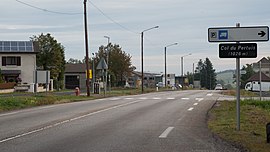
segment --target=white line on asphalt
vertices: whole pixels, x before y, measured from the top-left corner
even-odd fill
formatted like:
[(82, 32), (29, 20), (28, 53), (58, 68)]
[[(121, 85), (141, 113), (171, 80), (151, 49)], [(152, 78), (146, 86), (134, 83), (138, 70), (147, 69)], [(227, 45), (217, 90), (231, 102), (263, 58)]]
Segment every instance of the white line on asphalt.
[(191, 98), (180, 98), (183, 100), (189, 100)]
[(0, 117), (5, 116), (11, 115), (19, 113), (20, 112), (12, 112), (8, 113), (0, 114)]
[(133, 98), (126, 98), (124, 99), (131, 100), (135, 98)]
[(203, 98), (195, 98), (195, 100), (197, 100), (199, 102), (205, 99)]
[(101, 110), (94, 112), (90, 113), (77, 117), (70, 119), (65, 120), (60, 122), (58, 122), (54, 124), (50, 125), (34, 130), (24, 133), (20, 134), (10, 137), (3, 139), (0, 140), (0, 143), (4, 143), (15, 139), (23, 137), (29, 135), (49, 129), (53, 127), (59, 126), (59, 125), (74, 121), (80, 119), (90, 116), (91, 116), (104, 112), (115, 109), (129, 105), (140, 102), (142, 101), (138, 100), (136, 101), (130, 102), (123, 104), (115, 106)]
[(111, 98), (110, 100), (112, 101), (121, 99), (119, 98)]
[(212, 96), (214, 94), (210, 93), (208, 94), (206, 95), (208, 96)]
[(192, 107), (187, 110), (190, 111), (191, 111), (195, 108)]
[(38, 107), (34, 109), (24, 110), (13, 112), (6, 113), (0, 114), (0, 117), (12, 115), (20, 113), (24, 113), (27, 112), (40, 110), (47, 109), (58, 106), (56, 105), (50, 105), (52, 106), (48, 106)]
[(182, 115), (178, 120), (179, 121), (181, 121), (185, 116), (186, 115)]
[(142, 100), (146, 100), (148, 98), (144, 97), (142, 97), (138, 99)]
[(199, 104), (197, 103), (192, 104), (195, 106)]
[(169, 127), (158, 137), (161, 138), (167, 138), (168, 134), (175, 128), (173, 127)]
[(168, 100), (174, 100), (175, 98), (170, 97), (168, 98), (166, 99)]
[(155, 100), (160, 100), (162, 98), (157, 97), (152, 98)]

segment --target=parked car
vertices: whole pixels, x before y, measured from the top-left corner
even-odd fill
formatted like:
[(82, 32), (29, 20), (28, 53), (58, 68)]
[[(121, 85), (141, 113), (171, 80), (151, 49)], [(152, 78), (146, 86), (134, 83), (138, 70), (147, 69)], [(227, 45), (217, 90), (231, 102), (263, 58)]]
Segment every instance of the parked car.
[(215, 87), (215, 90), (223, 90), (223, 88), (221, 84), (217, 84)]

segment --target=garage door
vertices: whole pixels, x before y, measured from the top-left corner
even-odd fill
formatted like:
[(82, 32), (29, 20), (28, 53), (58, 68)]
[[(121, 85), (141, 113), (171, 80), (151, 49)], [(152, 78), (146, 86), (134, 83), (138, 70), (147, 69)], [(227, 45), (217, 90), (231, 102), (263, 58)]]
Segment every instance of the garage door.
[(69, 76), (65, 76), (65, 88), (68, 89), (75, 89), (76, 87), (80, 87), (80, 83), (79, 79), (80, 81), (80, 76), (76, 75), (71, 75)]

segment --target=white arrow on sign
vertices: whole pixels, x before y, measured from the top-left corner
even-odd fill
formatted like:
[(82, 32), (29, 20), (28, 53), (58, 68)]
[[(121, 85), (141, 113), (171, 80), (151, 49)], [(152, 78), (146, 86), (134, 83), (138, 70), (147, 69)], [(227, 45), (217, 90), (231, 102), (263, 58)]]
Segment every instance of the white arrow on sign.
[(260, 26), (256, 27), (233, 27), (215, 28), (209, 28), (208, 31), (208, 41), (211, 42), (250, 42), (265, 41), (269, 41), (269, 27), (267, 26)]

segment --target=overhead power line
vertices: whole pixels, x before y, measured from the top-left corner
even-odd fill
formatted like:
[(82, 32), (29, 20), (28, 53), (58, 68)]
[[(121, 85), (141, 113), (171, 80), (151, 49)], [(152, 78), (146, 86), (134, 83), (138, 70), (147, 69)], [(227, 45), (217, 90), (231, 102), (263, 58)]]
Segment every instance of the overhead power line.
[(19, 0), (14, 0), (22, 4), (30, 7), (36, 9), (46, 12), (57, 14), (68, 15), (75, 15), (84, 14), (82, 13), (72, 13), (62, 12), (54, 11), (46, 9), (32, 5)]
[(112, 22), (120, 27), (125, 30), (134, 34), (140, 34), (136, 32), (135, 32), (124, 26), (117, 22), (107, 15), (105, 15), (107, 14), (103, 12), (100, 8), (96, 6), (93, 2), (89, 1), (89, 3), (93, 6), (104, 16)]

